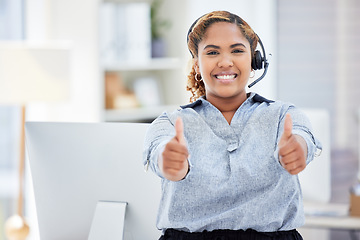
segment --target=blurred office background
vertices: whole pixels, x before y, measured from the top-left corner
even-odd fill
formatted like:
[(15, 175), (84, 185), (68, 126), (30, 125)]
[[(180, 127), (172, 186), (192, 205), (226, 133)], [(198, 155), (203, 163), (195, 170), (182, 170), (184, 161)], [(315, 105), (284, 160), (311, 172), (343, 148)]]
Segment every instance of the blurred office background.
[[(29, 103), (26, 119), (30, 121), (76, 121), (80, 122), (119, 121), (149, 122), (166, 109), (173, 109), (177, 106), (188, 102), (189, 94), (185, 92), (186, 78), (190, 56), (186, 46), (186, 34), (191, 23), (202, 14), (214, 10), (228, 10), (242, 16), (262, 39), (267, 53), (272, 53), (268, 75), (250, 91), (255, 91), (268, 98), (289, 101), (302, 108), (326, 109), (330, 114), (331, 138), (332, 189), (331, 202), (345, 203), (349, 202), (349, 188), (357, 182), (359, 152), (360, 84), (358, 74), (360, 67), (360, 20), (360, 0), (306, 0), (302, 1), (288, 0), (167, 0), (161, 1), (139, 0), (0, 0), (0, 41), (26, 41), (38, 44), (65, 43), (70, 46), (71, 56), (71, 98), (65, 103)], [(20, 113), (19, 106), (0, 104), (0, 226), (3, 226), (7, 217), (13, 214), (16, 203), (18, 148)], [(33, 197), (29, 191), (25, 210), (31, 224), (35, 218)], [(349, 239), (347, 233), (332, 231), (331, 239)], [(159, 39), (164, 43), (158, 52), (152, 54), (152, 42)], [(0, 227), (0, 239), (4, 239), (4, 231)], [(28, 170), (27, 185), (31, 184)], [(156, 27), (159, 31), (151, 33)], [(156, 14), (151, 16), (150, 9)]]

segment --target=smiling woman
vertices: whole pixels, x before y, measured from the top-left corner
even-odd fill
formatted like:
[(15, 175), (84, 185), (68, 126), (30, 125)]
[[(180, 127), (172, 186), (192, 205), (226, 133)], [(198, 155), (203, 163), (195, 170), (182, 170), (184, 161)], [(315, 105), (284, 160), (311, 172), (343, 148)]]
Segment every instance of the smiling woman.
[(162, 179), (162, 198), (159, 209), (157, 227), (164, 232), (160, 240), (201, 239), (251, 239), (298, 240), (302, 238), (296, 229), (304, 224), (304, 215), (301, 190), (297, 174), (304, 170), (308, 163), (312, 161), (317, 149), (321, 149), (321, 145), (313, 135), (309, 121), (302, 112), (290, 103), (268, 100), (253, 92), (246, 93), (246, 87), (251, 70), (259, 69), (253, 65), (258, 37), (246, 22), (236, 15), (225, 11), (215, 11), (200, 17), (190, 28), (188, 35), (188, 46), (193, 58), (193, 66), (188, 78), (188, 89), (192, 94), (191, 103), (173, 112), (165, 112), (150, 125), (145, 140), (144, 162)]

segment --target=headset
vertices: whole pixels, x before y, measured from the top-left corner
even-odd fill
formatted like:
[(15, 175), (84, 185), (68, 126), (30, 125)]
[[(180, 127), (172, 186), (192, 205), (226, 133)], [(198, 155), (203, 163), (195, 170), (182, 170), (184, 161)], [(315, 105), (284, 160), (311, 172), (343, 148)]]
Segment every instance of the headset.
[[(265, 49), (261, 40), (259, 36), (256, 33), (257, 39), (258, 37), (258, 42), (260, 45), (263, 54), (263, 56), (259, 50), (256, 50), (253, 57), (252, 58), (251, 67), (255, 70), (261, 70), (263, 67), (264, 69), (263, 74), (258, 78), (250, 84), (247, 86), (250, 88), (253, 86), (265, 77), (266, 74), (268, 69), (269, 63), (268, 59), (266, 57)], [(187, 43), (189, 40), (189, 36), (198, 20), (204, 16), (206, 15), (204, 15), (195, 20), (195, 21), (191, 26), (188, 31), (187, 38)], [(190, 52), (193, 58), (194, 57), (191, 52), (190, 50)]]
[(259, 70), (263, 68), (264, 68), (263, 74), (258, 78), (250, 84), (247, 86), (250, 88), (264, 78), (267, 72), (269, 64), (268, 60), (266, 57), (265, 49), (261, 40), (259, 36), (256, 34), (258, 38), (258, 43), (259, 43), (263, 53), (263, 55), (262, 56), (259, 50), (256, 50), (252, 59), (252, 61), (251, 65), (254, 70)]

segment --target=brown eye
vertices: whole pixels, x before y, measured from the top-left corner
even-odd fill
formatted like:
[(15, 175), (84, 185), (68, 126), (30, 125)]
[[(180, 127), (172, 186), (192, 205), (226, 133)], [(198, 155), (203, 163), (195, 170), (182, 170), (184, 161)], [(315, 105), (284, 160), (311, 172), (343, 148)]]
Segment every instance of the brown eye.
[(232, 53), (243, 53), (245, 51), (240, 49), (236, 49), (232, 51), (234, 52)]
[(207, 55), (216, 55), (219, 53), (216, 51), (210, 51), (205, 54)]

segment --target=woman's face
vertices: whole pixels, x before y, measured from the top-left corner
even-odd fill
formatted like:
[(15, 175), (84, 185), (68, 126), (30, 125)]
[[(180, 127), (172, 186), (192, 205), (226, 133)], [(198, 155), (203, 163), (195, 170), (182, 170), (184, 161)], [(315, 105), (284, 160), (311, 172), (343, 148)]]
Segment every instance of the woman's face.
[(219, 23), (214, 23), (207, 29), (203, 39), (198, 46), (198, 56), (195, 60), (195, 68), (197, 73), (201, 75), (205, 85), (206, 95), (207, 100), (210, 101), (217, 99), (230, 99), (232, 98), (246, 100), (246, 95), (245, 88), (248, 81), (251, 70), (251, 53), (250, 44), (246, 38), (245, 38), (236, 24), (225, 22), (217, 22)]

